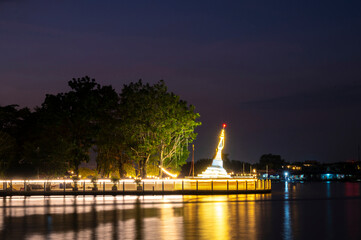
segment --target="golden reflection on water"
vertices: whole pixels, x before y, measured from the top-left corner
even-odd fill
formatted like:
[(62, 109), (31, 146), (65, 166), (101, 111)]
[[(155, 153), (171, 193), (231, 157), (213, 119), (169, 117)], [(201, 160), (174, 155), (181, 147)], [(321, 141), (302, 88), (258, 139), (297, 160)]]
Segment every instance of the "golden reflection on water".
[[(251, 239), (257, 239), (257, 227), (256, 220), (260, 214), (255, 209), (256, 200), (264, 200), (270, 198), (269, 194), (249, 194), (247, 195), (218, 195), (180, 196), (114, 197), (110, 196), (104, 197), (81, 196), (77, 197), (52, 197), (4, 198), (0, 204), (2, 211), (0, 215), (0, 239), (15, 239), (22, 235), (27, 235), (29, 239), (42, 239), (46, 238), (55, 239), (101, 239), (105, 238), (122, 239), (232, 239), (244, 238)], [(17, 226), (24, 226), (19, 231)]]
[(199, 224), (203, 227), (200, 231), (200, 235), (201, 239), (229, 239), (229, 231), (227, 222), (228, 210), (228, 204), (225, 202), (221, 202), (215, 201), (217, 202), (201, 204), (198, 210), (199, 220)]
[[(28, 239), (165, 239), (252, 239), (259, 239), (260, 226), (256, 223), (262, 218), (262, 210), (260, 206), (264, 200), (270, 199), (270, 194), (247, 194), (249, 195), (173, 196), (123, 197), (119, 196), (95, 197), (90, 196), (80, 197), (54, 197), (4, 198), (0, 204), (1, 209), (0, 218), (0, 239), (16, 239), (20, 236), (26, 235)], [(18, 226), (23, 226), (19, 230)]]
[(361, 201), (361, 184), (339, 184), (327, 185), (323, 183), (310, 185), (280, 183), (272, 194), (261, 194), (209, 196), (204, 195), (192, 196), (115, 196), (42, 197), (16, 197), (0, 199), (0, 240), (31, 239), (157, 239), (163, 240), (174, 239), (251, 239), (326, 239), (330, 238), (339, 239), (361, 239), (361, 231), (359, 227), (361, 223), (360, 211)]
[(184, 223), (185, 239), (217, 239), (221, 240), (245, 238), (248, 239), (256, 239), (256, 221), (255, 200), (263, 197), (264, 196), (253, 194), (247, 195), (212, 196), (185, 196), (184, 200), (189, 203), (184, 205)]
[[(0, 216), (0, 239), (15, 239), (22, 235), (27, 235), (29, 239), (43, 239), (47, 238), (54, 239), (101, 239), (105, 238), (122, 239), (235, 239), (243, 238), (250, 239), (257, 239), (257, 226), (256, 221), (260, 213), (255, 207), (256, 201), (268, 199), (270, 195), (258, 194), (247, 194), (249, 195), (173, 196), (166, 197), (162, 196), (136, 197), (53, 197), (5, 198), (0, 205), (2, 209)], [(17, 226), (24, 226), (21, 230), (17, 230)]]

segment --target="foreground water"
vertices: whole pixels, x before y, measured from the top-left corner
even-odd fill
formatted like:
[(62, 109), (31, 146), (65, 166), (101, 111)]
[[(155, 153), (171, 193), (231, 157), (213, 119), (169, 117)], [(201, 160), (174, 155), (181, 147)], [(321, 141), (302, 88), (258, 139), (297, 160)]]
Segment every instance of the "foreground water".
[(0, 198), (0, 239), (101, 239), (233, 239), (361, 239), (361, 183), (283, 183), (273, 184), (271, 194), (260, 194), (217, 196), (155, 196), (137, 197), (133, 196), (63, 197), (14, 197)]

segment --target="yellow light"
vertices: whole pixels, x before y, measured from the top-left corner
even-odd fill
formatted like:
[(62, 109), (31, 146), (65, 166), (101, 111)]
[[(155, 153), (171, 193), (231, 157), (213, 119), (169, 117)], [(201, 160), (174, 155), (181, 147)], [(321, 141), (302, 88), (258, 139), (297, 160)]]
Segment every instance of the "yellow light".
[(176, 174), (173, 174), (169, 172), (162, 167), (159, 166), (163, 172), (172, 177), (175, 178), (179, 175)]

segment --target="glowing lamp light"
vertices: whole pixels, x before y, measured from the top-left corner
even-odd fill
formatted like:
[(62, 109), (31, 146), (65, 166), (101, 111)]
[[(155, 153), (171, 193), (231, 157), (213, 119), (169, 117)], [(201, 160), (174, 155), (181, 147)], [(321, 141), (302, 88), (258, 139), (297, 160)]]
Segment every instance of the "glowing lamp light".
[(179, 175), (176, 174), (173, 174), (169, 172), (165, 169), (164, 168), (159, 166), (163, 172), (172, 177), (175, 178)]
[(223, 128), (226, 128), (226, 124), (223, 124)]

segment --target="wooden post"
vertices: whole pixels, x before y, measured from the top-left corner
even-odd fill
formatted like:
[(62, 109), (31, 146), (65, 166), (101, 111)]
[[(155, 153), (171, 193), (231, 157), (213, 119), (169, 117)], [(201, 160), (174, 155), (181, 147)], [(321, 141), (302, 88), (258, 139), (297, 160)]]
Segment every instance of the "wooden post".
[(246, 192), (248, 189), (248, 182), (246, 180), (245, 184), (246, 182), (245, 187)]
[(142, 186), (143, 184), (142, 190), (144, 194), (145, 189), (144, 191), (145, 186), (145, 182), (143, 180), (142, 184), (143, 182)]
[(229, 191), (229, 181), (227, 179), (227, 191)]
[(236, 180), (237, 186), (237, 192), (239, 189), (239, 184), (238, 180)]
[(105, 182), (103, 182), (103, 192), (105, 192)]
[(213, 180), (211, 180), (211, 189), (213, 193)]
[(85, 192), (86, 187), (85, 182), (84, 180), (83, 185), (83, 192)]
[(198, 180), (196, 180), (196, 190), (198, 193)]
[(46, 192), (46, 182), (43, 183), (44, 188), (44, 192)]
[(184, 193), (184, 180), (182, 180), (182, 190)]
[(64, 180), (63, 187), (64, 193), (66, 190), (66, 182)]
[(164, 192), (164, 180), (162, 180), (162, 192)]
[(123, 179), (123, 194), (125, 191), (125, 181)]

